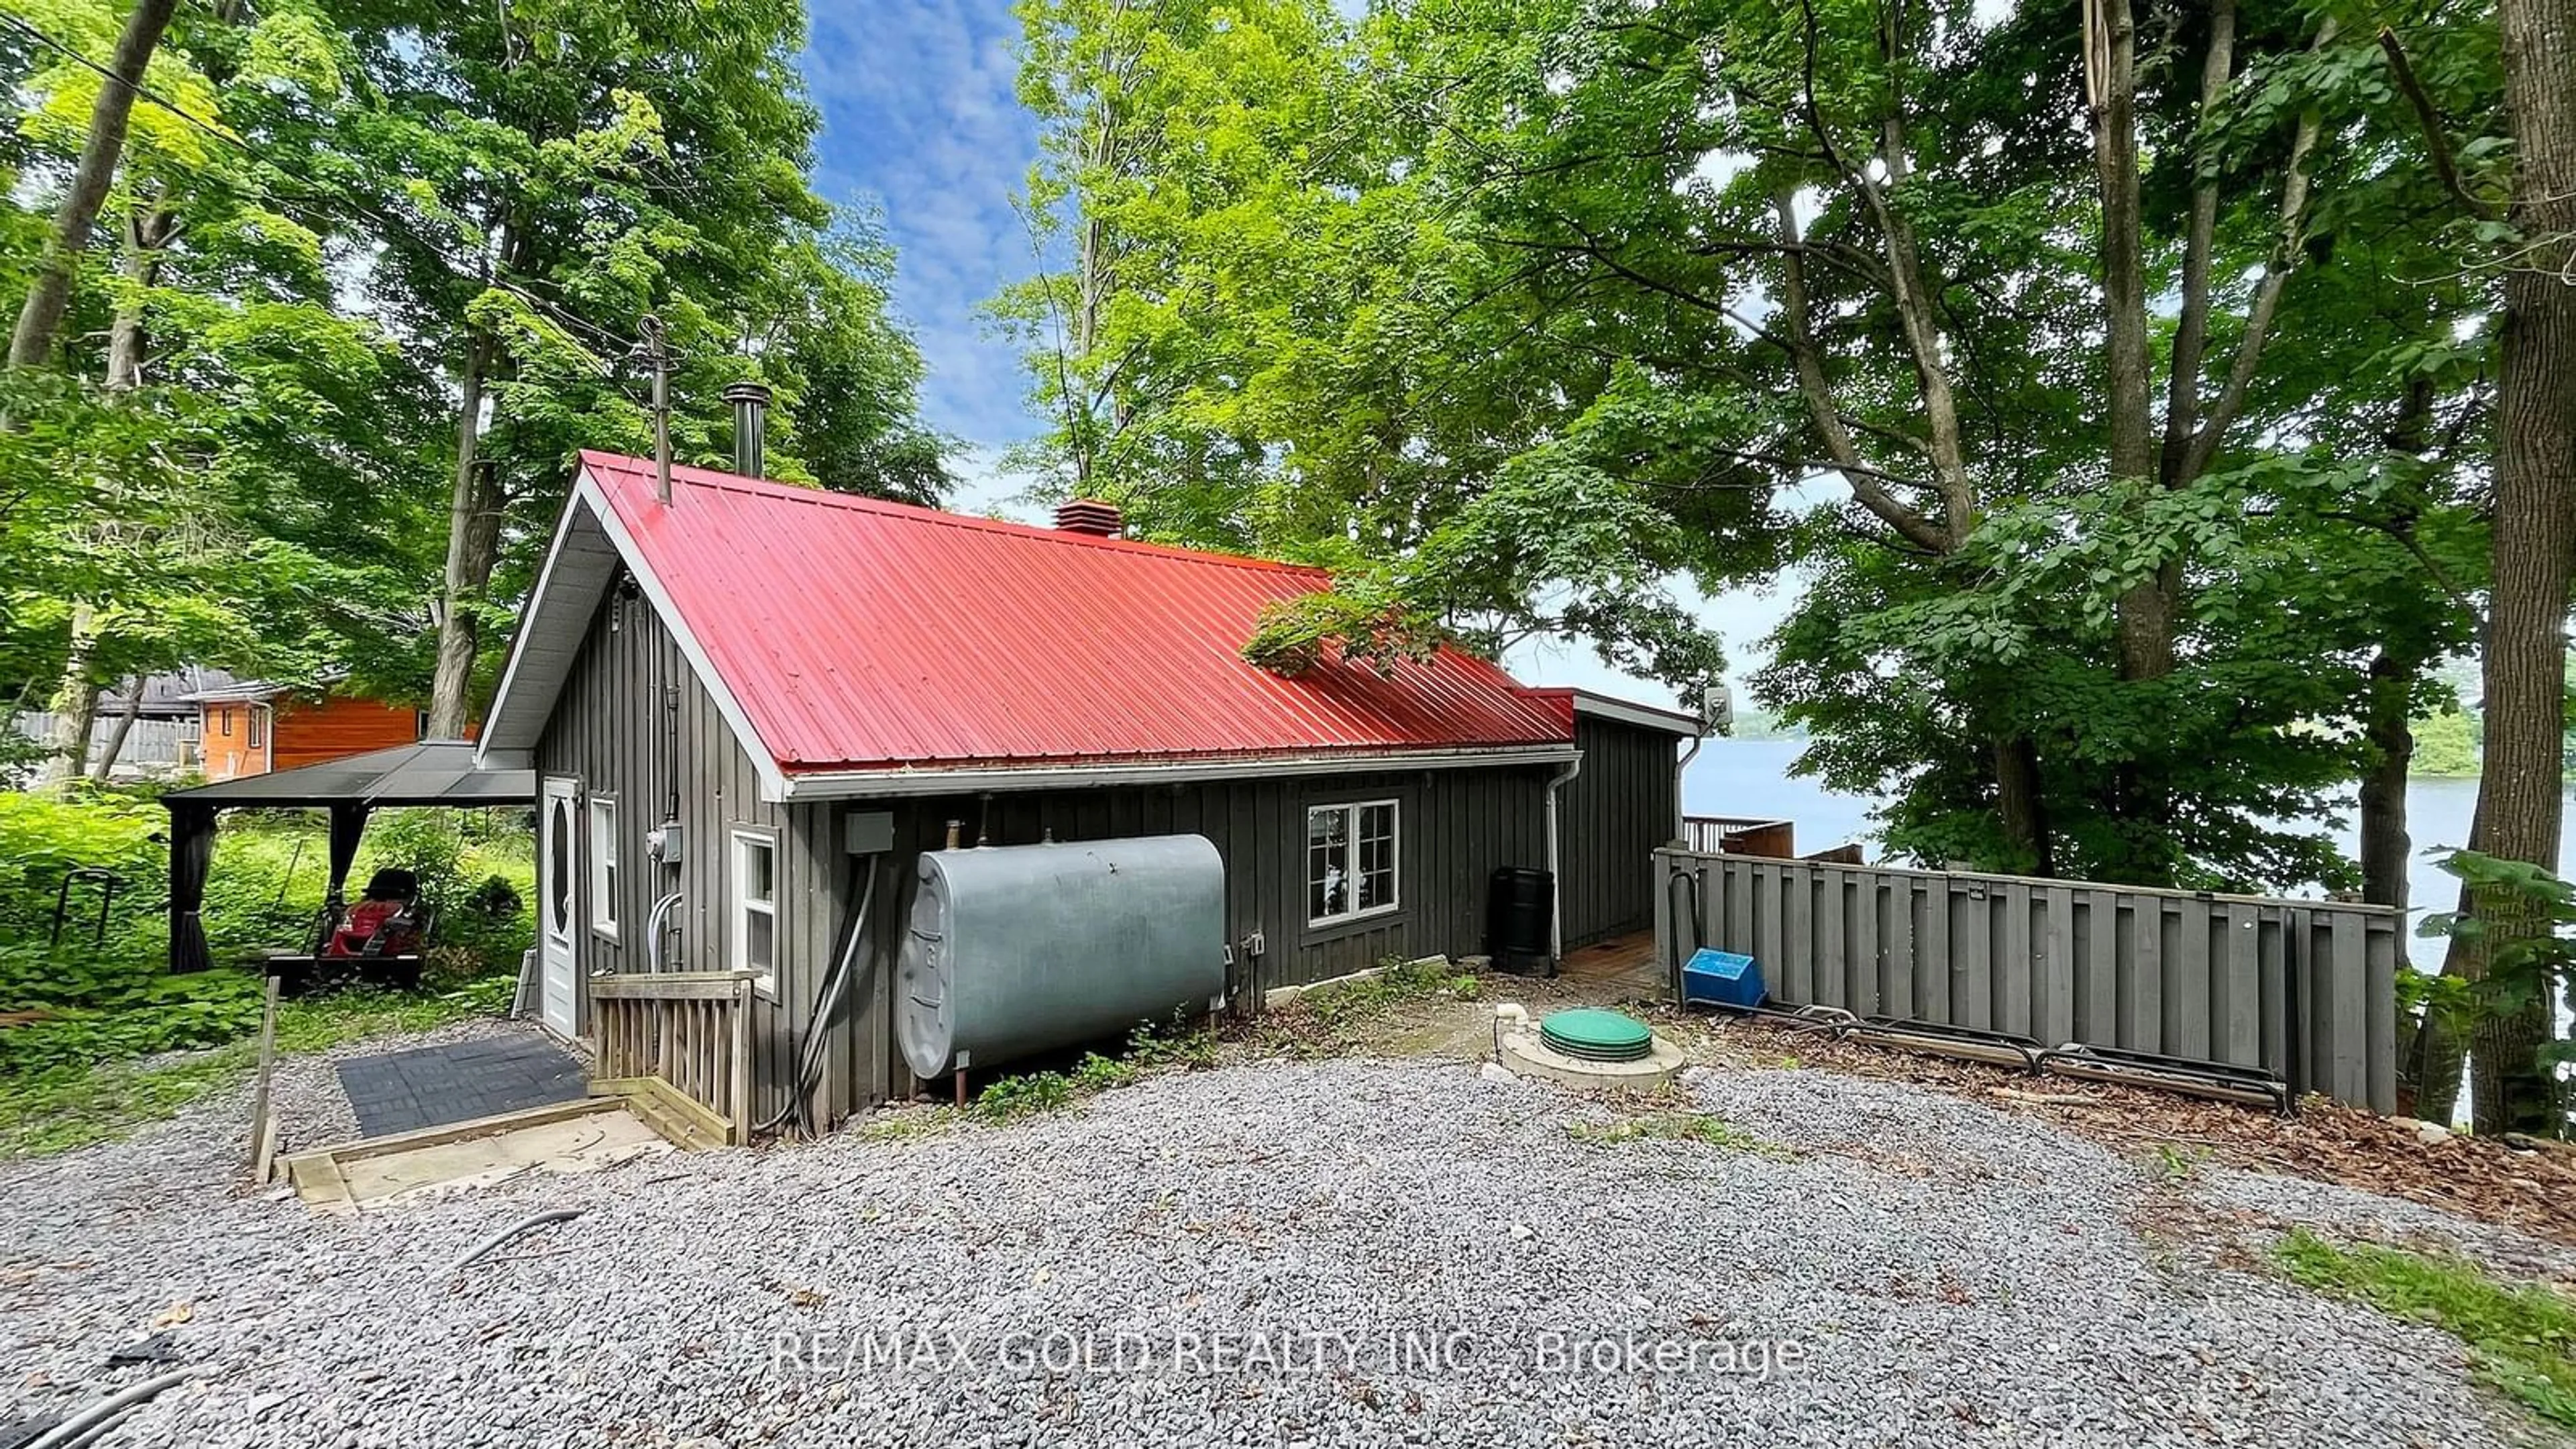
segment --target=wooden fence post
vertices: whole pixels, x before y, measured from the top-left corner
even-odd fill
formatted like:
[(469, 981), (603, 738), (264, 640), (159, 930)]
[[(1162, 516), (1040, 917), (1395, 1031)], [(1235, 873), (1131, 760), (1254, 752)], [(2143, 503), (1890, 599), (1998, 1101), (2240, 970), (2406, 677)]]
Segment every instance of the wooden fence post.
[[(750, 1139), (752, 1115), (750, 1026), (754, 996), (753, 984), (749, 979), (736, 982), (731, 1024), (730, 1101), (729, 1114), (734, 1145), (747, 1145)], [(796, 1084), (791, 1082), (788, 1090), (797, 1090)]]

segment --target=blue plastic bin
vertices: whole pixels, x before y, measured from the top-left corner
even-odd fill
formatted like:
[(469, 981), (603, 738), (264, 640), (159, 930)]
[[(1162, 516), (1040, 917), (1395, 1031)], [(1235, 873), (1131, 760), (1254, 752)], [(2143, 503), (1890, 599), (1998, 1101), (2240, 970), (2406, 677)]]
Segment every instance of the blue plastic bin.
[(1760, 1007), (1767, 993), (1761, 969), (1751, 956), (1704, 948), (1696, 951), (1683, 966), (1683, 998), (1686, 1003), (1702, 1003), (1737, 1009)]

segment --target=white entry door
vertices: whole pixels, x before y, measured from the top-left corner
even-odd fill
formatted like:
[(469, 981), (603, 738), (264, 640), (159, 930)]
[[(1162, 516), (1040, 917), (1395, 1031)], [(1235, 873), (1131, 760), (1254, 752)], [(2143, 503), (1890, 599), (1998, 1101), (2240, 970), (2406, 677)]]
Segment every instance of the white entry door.
[(569, 1039), (578, 1032), (578, 971), (575, 948), (576, 888), (580, 876), (575, 807), (576, 782), (571, 778), (547, 777), (543, 782), (539, 835), (539, 866), (537, 888), (540, 898), (539, 945), (542, 973), (542, 1017), (548, 1027)]

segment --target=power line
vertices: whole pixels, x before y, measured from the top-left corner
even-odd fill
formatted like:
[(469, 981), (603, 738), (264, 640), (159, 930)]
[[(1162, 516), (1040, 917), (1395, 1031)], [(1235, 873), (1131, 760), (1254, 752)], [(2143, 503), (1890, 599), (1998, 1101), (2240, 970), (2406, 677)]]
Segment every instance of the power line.
[[(510, 294), (557, 323), (584, 334), (619, 356), (632, 356), (641, 345), (489, 272), (477, 259), (465, 259), (433, 243), (415, 220), (396, 219), (358, 197), (343, 197), (338, 199), (381, 226), (388, 240), (401, 236), (446, 266), (452, 275)], [(286, 175), (273, 161), (235, 133), (96, 62), (76, 48), (15, 15), (0, 13), (0, 21), (13, 29), (253, 160), (259, 161), (276, 175)], [(255, 183), (248, 189), (285, 211), (291, 204), (266, 186)], [(619, 382), (615, 371), (595, 356), (589, 360), (592, 371), (612, 382)]]

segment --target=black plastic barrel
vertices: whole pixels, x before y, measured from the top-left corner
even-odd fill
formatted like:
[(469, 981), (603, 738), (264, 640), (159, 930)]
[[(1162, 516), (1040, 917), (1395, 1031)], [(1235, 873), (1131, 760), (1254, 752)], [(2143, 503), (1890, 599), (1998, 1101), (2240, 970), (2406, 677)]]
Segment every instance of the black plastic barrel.
[(1546, 976), (1554, 974), (1551, 931), (1553, 902), (1552, 878), (1547, 870), (1504, 866), (1492, 873), (1486, 919), (1485, 949), (1495, 969), (1517, 975)]

